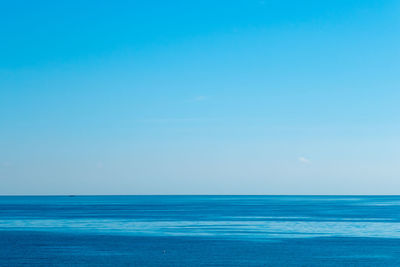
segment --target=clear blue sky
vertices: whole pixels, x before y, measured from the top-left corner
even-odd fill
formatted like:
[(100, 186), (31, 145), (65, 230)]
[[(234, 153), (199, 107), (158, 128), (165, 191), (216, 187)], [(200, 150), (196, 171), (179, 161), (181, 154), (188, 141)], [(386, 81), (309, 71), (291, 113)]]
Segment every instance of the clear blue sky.
[(0, 194), (400, 194), (400, 2), (396, 0), (345, 0), (147, 1), (70, 1), (2, 1), (0, 10)]

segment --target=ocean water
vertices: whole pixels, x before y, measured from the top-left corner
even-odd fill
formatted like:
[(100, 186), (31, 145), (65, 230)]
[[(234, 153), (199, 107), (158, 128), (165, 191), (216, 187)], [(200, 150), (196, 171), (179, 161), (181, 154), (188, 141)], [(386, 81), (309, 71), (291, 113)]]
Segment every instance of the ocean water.
[(70, 196), (50, 196), (22, 197), (2, 196), (0, 200), (0, 266), (209, 266), (400, 266), (400, 196)]

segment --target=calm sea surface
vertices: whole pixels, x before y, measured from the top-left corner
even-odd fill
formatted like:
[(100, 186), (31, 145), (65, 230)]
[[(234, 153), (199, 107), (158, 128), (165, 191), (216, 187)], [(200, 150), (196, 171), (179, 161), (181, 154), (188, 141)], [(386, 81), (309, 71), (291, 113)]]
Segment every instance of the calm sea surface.
[(0, 266), (69, 266), (73, 265), (94, 266), (104, 265), (111, 266), (316, 266), (400, 266), (400, 197), (396, 196), (74, 196), (49, 196), (45, 197), (0, 197)]

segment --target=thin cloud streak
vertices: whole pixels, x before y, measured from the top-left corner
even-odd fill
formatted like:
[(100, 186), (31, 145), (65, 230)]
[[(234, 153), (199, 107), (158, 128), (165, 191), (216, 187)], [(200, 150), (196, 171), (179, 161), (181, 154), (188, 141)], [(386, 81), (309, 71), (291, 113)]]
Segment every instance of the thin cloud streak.
[(310, 160), (304, 157), (299, 157), (298, 160), (300, 163), (306, 164), (310, 164), (312, 162)]

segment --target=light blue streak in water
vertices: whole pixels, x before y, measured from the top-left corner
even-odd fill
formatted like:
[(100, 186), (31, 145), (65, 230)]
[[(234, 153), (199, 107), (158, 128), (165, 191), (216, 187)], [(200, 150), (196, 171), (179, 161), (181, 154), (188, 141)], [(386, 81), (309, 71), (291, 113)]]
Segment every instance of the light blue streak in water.
[(227, 238), (293, 238), (316, 237), (363, 237), (386, 238), (400, 238), (400, 224), (396, 222), (366, 222), (338, 221), (334, 222), (308, 221), (223, 221), (148, 221), (126, 220), (98, 219), (76, 219), (44, 220), (36, 219), (34, 220), (4, 220), (0, 221), (0, 229), (5, 230), (29, 230), (92, 233), (162, 236), (205, 236)]
[(135, 236), (197, 236), (227, 239), (262, 239), (318, 237), (362, 237), (385, 238), (400, 238), (399, 202), (400, 197), (345, 197), (331, 196), (327, 197), (279, 196), (111, 196), (104, 197), (1, 197), (0, 230), (39, 231), (113, 234)]

